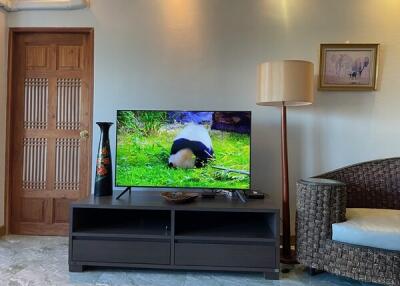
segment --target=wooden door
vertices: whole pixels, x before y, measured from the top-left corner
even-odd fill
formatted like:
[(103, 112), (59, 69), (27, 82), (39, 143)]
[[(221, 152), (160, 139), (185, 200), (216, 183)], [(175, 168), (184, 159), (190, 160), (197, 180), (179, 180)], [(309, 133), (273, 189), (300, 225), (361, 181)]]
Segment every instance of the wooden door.
[(16, 29), (10, 32), (10, 50), (11, 86), (9, 93), (11, 103), (10, 144), (10, 168), (9, 190), (11, 206), (10, 215), (11, 233), (20, 234), (49, 235), (64, 235), (68, 233), (69, 205), (71, 201), (87, 196), (90, 192), (91, 133), (92, 119), (93, 51), (92, 29), (58, 29), (25, 31)]

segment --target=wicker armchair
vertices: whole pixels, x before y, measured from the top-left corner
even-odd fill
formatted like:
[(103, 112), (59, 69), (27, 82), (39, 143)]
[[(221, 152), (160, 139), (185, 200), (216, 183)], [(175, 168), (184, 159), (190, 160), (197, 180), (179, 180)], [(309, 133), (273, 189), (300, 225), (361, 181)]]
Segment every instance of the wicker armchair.
[(297, 258), (300, 263), (312, 269), (325, 271), (335, 274), (366, 282), (373, 282), (388, 285), (400, 285), (400, 252), (343, 243), (332, 240), (332, 224), (345, 221), (346, 208), (379, 208), (400, 209), (400, 158), (391, 158), (361, 163), (323, 174), (307, 180), (300, 180), (297, 185), (297, 209), (296, 230)]

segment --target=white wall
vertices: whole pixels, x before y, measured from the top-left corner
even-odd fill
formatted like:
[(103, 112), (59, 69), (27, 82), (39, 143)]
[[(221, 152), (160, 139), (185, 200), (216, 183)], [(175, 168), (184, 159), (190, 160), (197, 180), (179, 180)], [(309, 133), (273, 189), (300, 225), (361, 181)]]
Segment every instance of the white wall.
[[(269, 192), (275, 204), (280, 206), (280, 123), (279, 110), (271, 107), (259, 107), (255, 105), (256, 85), (256, 65), (264, 60), (281, 59), (305, 59), (314, 62), (317, 76), (320, 43), (339, 43), (347, 41), (362, 43), (382, 43), (380, 89), (376, 92), (317, 92), (315, 104), (309, 107), (293, 108), (288, 111), (291, 197), (294, 208), (295, 180), (349, 164), (370, 159), (400, 155), (400, 97), (398, 93), (400, 89), (400, 2), (389, 0), (337, 0), (333, 1), (313, 0), (123, 0), (115, 1), (93, 0), (90, 10), (51, 12), (21, 12), (9, 14), (8, 22), (10, 27), (25, 26), (93, 26), (95, 30), (95, 86), (94, 121), (115, 121), (115, 109), (253, 109), (253, 186)], [(98, 132), (95, 126), (93, 163), (97, 147)]]
[(5, 170), (5, 149), (6, 111), (6, 56), (7, 36), (6, 32), (7, 20), (7, 16), (0, 8), (0, 227), (4, 225), (4, 194), (5, 176), (4, 178)]

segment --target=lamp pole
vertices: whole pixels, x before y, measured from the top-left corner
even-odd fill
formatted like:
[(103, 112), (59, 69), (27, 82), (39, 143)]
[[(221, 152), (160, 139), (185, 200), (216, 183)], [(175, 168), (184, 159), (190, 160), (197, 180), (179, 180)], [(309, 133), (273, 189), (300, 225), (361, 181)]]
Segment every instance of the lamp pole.
[(291, 253), (290, 242), (290, 212), (289, 189), (288, 164), (287, 136), (286, 110), (285, 102), (281, 107), (281, 159), (282, 181), (282, 219), (283, 223), (282, 236), (282, 254), (281, 261), (287, 263), (293, 263), (295, 259)]

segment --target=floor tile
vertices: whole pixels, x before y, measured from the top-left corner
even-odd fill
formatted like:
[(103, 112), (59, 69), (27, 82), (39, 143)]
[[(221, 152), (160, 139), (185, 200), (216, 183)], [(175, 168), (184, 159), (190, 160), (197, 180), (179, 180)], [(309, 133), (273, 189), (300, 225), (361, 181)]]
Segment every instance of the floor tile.
[(125, 269), (96, 268), (80, 273), (69, 273), (68, 268), (68, 239), (63, 237), (17, 236), (13, 235), (0, 239), (0, 286), (87, 286), (91, 285), (102, 286), (209, 286), (329, 286), (349, 285), (368, 286), (374, 285), (351, 280), (326, 273), (310, 276), (301, 265), (297, 265), (288, 274), (281, 274), (281, 280), (264, 280), (262, 273), (199, 272), (193, 271), (169, 271), (163, 270)]

